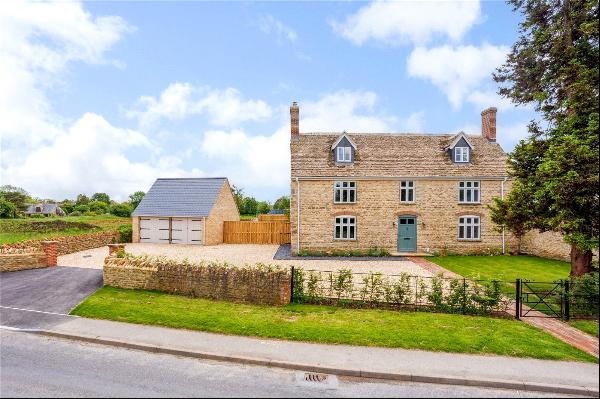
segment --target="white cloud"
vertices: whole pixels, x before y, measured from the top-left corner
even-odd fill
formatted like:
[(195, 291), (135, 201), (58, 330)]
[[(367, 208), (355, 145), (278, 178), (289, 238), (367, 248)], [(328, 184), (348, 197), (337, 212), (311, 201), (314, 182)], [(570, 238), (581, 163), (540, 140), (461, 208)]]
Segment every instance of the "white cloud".
[(425, 114), (422, 110), (418, 112), (415, 112), (409, 115), (410, 116), (403, 121), (403, 130), (410, 133), (424, 133), (425, 125), (425, 117), (424, 119)]
[(19, 141), (19, 145), (26, 146), (34, 145), (59, 134), (60, 130), (56, 125), (56, 116), (52, 114), (45, 90), (59, 80), (59, 75), (69, 62), (104, 63), (106, 51), (127, 31), (131, 29), (122, 18), (112, 16), (94, 17), (83, 9), (81, 4), (73, 2), (55, 3), (35, 3), (15, 1), (4, 3), (0, 9), (0, 91), (0, 133), (7, 147), (7, 138)]
[(360, 46), (368, 40), (379, 41), (394, 45), (406, 43), (424, 44), (436, 37), (446, 38), (453, 41), (458, 41), (480, 19), (480, 6), (478, 1), (462, 1), (449, 0), (445, 1), (375, 1), (359, 9), (356, 13), (351, 15), (342, 23), (332, 21), (332, 26), (337, 33)]
[(270, 106), (262, 100), (244, 100), (238, 90), (234, 88), (227, 88), (222, 90), (205, 87), (195, 87), (189, 83), (173, 83), (164, 90), (158, 98), (147, 96), (140, 97), (134, 109), (126, 111), (126, 116), (137, 119), (142, 126), (148, 127), (156, 123), (161, 119), (178, 120), (194, 115), (206, 115), (211, 123), (216, 126), (234, 126), (242, 122), (263, 120), (269, 118), (272, 113)]
[[(202, 154), (209, 158), (218, 160), (214, 165), (219, 165), (216, 174), (227, 175), (234, 184), (242, 184), (247, 187), (285, 189), (289, 185), (290, 173), (290, 165), (289, 142), (290, 138), (289, 111), (287, 107), (281, 107), (280, 116), (286, 122), (271, 135), (252, 135), (241, 129), (233, 129), (228, 131), (218, 130), (206, 132), (200, 149)], [(398, 119), (386, 115), (374, 114), (373, 110), (378, 98), (374, 92), (350, 91), (340, 91), (327, 94), (315, 101), (307, 101), (300, 104), (300, 132), (340, 132), (344, 130), (367, 132), (382, 132), (389, 131)], [(408, 118), (406, 122), (416, 127), (422, 116), (415, 114)]]
[(482, 110), (491, 106), (495, 106), (500, 111), (504, 111), (516, 108), (516, 105), (512, 103), (509, 99), (502, 97), (495, 91), (492, 88), (487, 90), (475, 90), (467, 95), (466, 100), (477, 108)]
[(23, 163), (8, 166), (4, 173), (10, 182), (26, 188), (33, 193), (42, 193), (47, 196), (61, 199), (66, 196), (72, 197), (79, 193), (106, 192), (118, 198), (125, 199), (127, 194), (149, 186), (156, 177), (198, 175), (202, 173), (197, 170), (187, 172), (181, 169), (178, 159), (170, 157), (155, 157), (154, 162), (131, 162), (126, 155), (126, 150), (133, 149), (147, 153), (153, 158), (152, 144), (146, 136), (134, 130), (116, 128), (99, 115), (91, 113), (86, 113), (59, 136), (49, 145), (40, 147), (30, 152)]
[[(160, 155), (145, 135), (138, 131), (114, 127), (101, 116), (94, 113), (86, 113), (71, 123), (53, 112), (48, 92), (62, 82), (64, 70), (75, 62), (98, 64), (120, 64), (105, 58), (108, 51), (131, 28), (121, 17), (94, 17), (77, 2), (51, 3), (6, 2), (0, 9), (0, 122), (0, 184), (11, 184), (22, 186), (36, 196), (62, 198), (84, 192), (104, 191), (119, 199), (125, 199), (128, 193), (147, 187), (156, 176), (179, 176), (202, 173), (198, 170), (186, 171), (181, 168), (178, 159)], [(130, 161), (128, 150), (139, 150), (141, 161)]]
[(260, 17), (258, 24), (260, 30), (265, 33), (275, 35), (278, 41), (284, 39), (291, 42), (295, 42), (297, 39), (297, 33), (291, 28), (276, 18), (269, 14)]
[(313, 102), (307, 102), (301, 105), (300, 126), (301, 132), (338, 132), (344, 130), (358, 132), (387, 132), (398, 121), (395, 117), (373, 112), (378, 99), (375, 93), (368, 91), (351, 91), (343, 90), (337, 92), (324, 95), (318, 100)]
[(451, 46), (447, 45), (431, 48), (418, 47), (413, 50), (408, 59), (407, 64), (409, 76), (425, 79), (430, 81), (444, 92), (453, 106), (458, 109), (466, 98), (475, 103), (483, 99), (482, 84), (491, 81), (491, 73), (503, 63), (509, 50), (508, 47), (485, 44), (479, 47), (473, 46)]

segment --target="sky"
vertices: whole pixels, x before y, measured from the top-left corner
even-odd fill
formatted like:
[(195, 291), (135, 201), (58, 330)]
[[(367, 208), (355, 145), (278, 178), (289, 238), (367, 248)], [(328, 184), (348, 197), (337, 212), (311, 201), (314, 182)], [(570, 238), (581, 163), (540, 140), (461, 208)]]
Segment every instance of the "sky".
[(0, 183), (23, 187), (35, 197), (61, 200), (82, 193), (106, 192), (115, 199), (124, 200), (136, 190), (147, 191), (157, 177), (228, 177), (231, 183), (260, 200), (272, 201), (290, 191), (289, 140), (289, 107), (293, 100), (300, 104), (300, 132), (388, 132), (480, 134), (480, 112), (491, 105), (498, 108), (498, 141), (507, 152), (527, 134), (527, 123), (536, 116), (531, 108), (515, 106), (498, 95), (491, 73), (502, 64), (518, 34), (519, 16), (504, 1), (446, 1), (304, 2), (9, 2), (0, 7)]

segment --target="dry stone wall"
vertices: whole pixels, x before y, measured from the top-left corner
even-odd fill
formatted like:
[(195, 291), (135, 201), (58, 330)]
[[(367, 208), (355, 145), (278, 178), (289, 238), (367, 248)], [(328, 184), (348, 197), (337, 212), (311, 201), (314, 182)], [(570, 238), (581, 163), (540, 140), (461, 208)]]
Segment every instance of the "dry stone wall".
[[(71, 236), (51, 237), (52, 241), (56, 241), (58, 250), (57, 252), (58, 256), (85, 250), (104, 246), (119, 241), (119, 233), (111, 231), (102, 232), (92, 233)], [(42, 240), (29, 240), (21, 242), (1, 245), (0, 249), (7, 249), (31, 248), (40, 251), (42, 250)]]
[(155, 290), (176, 294), (219, 300), (267, 305), (284, 305), (289, 303), (291, 298), (291, 274), (286, 270), (276, 270), (272, 271), (262, 268), (236, 268), (214, 263), (199, 264), (179, 263), (158, 258), (134, 257), (127, 257), (119, 258), (115, 256), (105, 258), (103, 273), (105, 285), (121, 288)]
[(46, 253), (38, 251), (37, 252), (25, 253), (0, 253), (0, 272), (6, 272), (22, 270), (41, 268), (47, 267), (46, 262)]

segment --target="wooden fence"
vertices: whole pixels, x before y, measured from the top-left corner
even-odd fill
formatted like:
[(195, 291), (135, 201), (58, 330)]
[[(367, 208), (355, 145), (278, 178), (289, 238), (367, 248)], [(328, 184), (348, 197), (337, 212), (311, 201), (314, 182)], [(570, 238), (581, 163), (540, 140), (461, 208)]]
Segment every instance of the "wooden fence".
[(258, 220), (260, 221), (271, 222), (289, 222), (289, 215), (283, 214), (259, 214), (258, 216)]
[(260, 221), (225, 221), (223, 228), (223, 239), (224, 243), (235, 244), (287, 244), (291, 242), (290, 223), (281, 221), (274, 222)]

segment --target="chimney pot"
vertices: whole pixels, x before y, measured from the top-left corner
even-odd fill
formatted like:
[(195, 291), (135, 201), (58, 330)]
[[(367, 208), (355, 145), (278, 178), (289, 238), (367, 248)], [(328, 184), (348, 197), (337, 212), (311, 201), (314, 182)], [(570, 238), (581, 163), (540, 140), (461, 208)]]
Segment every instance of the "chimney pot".
[(490, 141), (496, 141), (496, 124), (497, 108), (491, 107), (481, 112), (482, 123), (481, 130), (482, 136), (486, 138)]
[(298, 102), (293, 102), (290, 108), (291, 131), (291, 138), (292, 140), (300, 138), (299, 137), (299, 107), (297, 103)]

